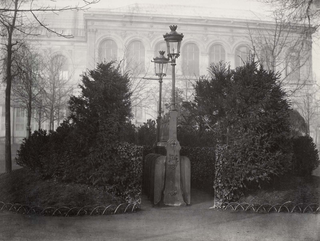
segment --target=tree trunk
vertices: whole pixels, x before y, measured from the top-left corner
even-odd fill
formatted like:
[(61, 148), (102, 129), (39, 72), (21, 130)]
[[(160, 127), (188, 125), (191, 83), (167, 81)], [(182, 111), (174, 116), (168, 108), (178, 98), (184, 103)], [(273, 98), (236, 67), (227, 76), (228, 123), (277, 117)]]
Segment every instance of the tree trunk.
[(28, 140), (31, 135), (31, 118), (32, 112), (31, 103), (29, 102), (27, 110), (27, 138)]
[(49, 130), (53, 130), (54, 128), (54, 108), (55, 107), (51, 106), (50, 113)]
[(10, 104), (11, 98), (11, 94), (12, 74), (11, 70), (12, 64), (12, 57), (13, 45), (12, 40), (16, 22), (18, 5), (18, 0), (14, 0), (14, 11), (12, 19), (12, 22), (8, 24), (7, 31), (8, 29), (8, 36), (6, 48), (7, 53), (6, 72), (6, 79), (5, 102), (5, 171), (8, 173), (12, 171), (11, 148), (11, 102)]
[[(33, 83), (29, 83), (29, 94), (28, 98), (29, 96), (27, 107), (27, 138), (28, 140), (31, 135), (31, 123), (32, 107), (32, 84)], [(30, 77), (31, 82), (32, 82), (31, 78)]]
[(39, 117), (38, 122), (38, 130), (42, 129), (41, 128), (42, 118), (42, 100), (40, 100), (40, 104), (39, 108), (38, 112), (39, 110), (39, 114), (38, 119)]
[[(11, 72), (11, 60), (11, 51), (8, 50), (7, 70), (6, 73), (7, 73), (5, 97), (5, 169), (6, 173), (8, 173), (12, 171), (11, 150), (11, 113), (10, 109), (11, 89), (11, 77), (12, 79)], [(8, 48), (9, 50), (9, 45)]]

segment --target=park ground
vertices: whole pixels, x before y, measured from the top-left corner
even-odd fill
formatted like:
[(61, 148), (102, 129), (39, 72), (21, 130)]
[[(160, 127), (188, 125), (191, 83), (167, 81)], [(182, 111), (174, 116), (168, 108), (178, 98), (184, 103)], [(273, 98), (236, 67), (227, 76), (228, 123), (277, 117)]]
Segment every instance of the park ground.
[(10, 212), (0, 212), (0, 241), (42, 240), (60, 240), (77, 241), (88, 240), (125, 241), (140, 240), (161, 241), (165, 240), (172, 241), (242, 241), (320, 241), (320, 214), (276, 213), (265, 214), (249, 212), (235, 212), (210, 209), (212, 205), (211, 195), (197, 191), (192, 197), (192, 205), (184, 207), (152, 207), (151, 203), (143, 196), (142, 210), (135, 213), (102, 216), (56, 217), (20, 215)]

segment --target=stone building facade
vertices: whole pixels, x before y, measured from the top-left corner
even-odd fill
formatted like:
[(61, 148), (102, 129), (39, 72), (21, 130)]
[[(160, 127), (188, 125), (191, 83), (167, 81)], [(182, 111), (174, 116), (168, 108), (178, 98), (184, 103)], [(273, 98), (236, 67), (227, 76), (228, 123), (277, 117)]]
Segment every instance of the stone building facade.
[[(65, 73), (71, 77), (76, 95), (81, 74), (88, 69), (94, 68), (97, 62), (115, 60), (122, 70), (132, 76), (132, 87), (135, 91), (133, 95), (133, 112), (136, 124), (141, 124), (148, 119), (155, 119), (157, 115), (158, 99), (158, 83), (155, 78), (152, 59), (157, 56), (159, 50), (166, 50), (163, 35), (169, 31), (169, 25), (178, 25), (177, 32), (185, 34), (181, 46), (181, 55), (178, 59), (176, 69), (177, 86), (181, 92), (181, 96), (186, 100), (192, 100), (192, 85), (200, 76), (207, 75), (210, 63), (224, 61), (230, 64), (231, 68), (235, 68), (243, 64), (253, 52), (250, 32), (275, 28), (274, 21), (251, 11), (240, 11), (221, 9), (210, 9), (202, 7), (150, 5), (145, 4), (136, 4), (116, 9), (91, 9), (84, 12), (77, 11), (62, 13), (58, 15), (52, 14), (42, 15), (43, 19), (51, 28), (60, 33), (74, 36), (70, 38), (59, 37), (42, 29), (36, 30), (39, 36), (29, 39), (32, 45), (52, 56), (63, 55), (66, 59)], [(26, 133), (26, 124), (24, 111), (13, 104), (12, 115), (12, 124), (14, 141), (19, 141)], [(294, 101), (299, 101), (297, 96), (302, 96), (313, 83), (310, 73), (312, 73), (312, 61), (309, 57), (304, 65), (295, 71), (295, 78), (307, 78), (306, 85), (293, 96)], [(164, 82), (164, 103), (169, 102), (171, 86), (171, 69), (169, 65)], [(2, 98), (0, 109), (0, 137), (4, 137), (4, 102)], [(311, 44), (305, 48), (306, 56), (311, 56)], [(278, 68), (284, 68), (284, 74), (293, 66), (289, 64)], [(32, 129), (38, 129), (35, 121)], [(288, 87), (294, 86), (294, 79)], [(298, 32), (290, 36), (294, 39)], [(47, 124), (43, 124), (43, 128), (48, 128)], [(285, 51), (290, 51), (289, 47)]]

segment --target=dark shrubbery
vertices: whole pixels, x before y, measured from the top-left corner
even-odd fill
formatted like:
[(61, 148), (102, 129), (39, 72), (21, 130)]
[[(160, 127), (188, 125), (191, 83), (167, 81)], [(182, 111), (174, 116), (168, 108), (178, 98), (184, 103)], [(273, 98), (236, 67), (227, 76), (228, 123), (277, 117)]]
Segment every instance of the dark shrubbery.
[(309, 176), (313, 173), (311, 172), (316, 169), (319, 165), (319, 158), (318, 151), (315, 144), (310, 136), (299, 136), (301, 137), (294, 138), (293, 141), (293, 153), (294, 151), (293, 160), (293, 173), (294, 175), (303, 176)]
[(210, 71), (211, 79), (200, 79), (196, 84), (196, 94), (194, 107), (199, 112), (199, 119), (216, 134), (218, 145), (217, 149), (216, 172), (214, 185), (216, 197), (223, 201), (237, 200), (244, 192), (246, 188), (257, 188), (263, 183), (277, 175), (283, 175), (291, 169), (291, 157), (292, 153), (290, 136), (289, 107), (285, 93), (278, 82), (278, 76), (271, 72), (265, 70), (255, 63), (248, 63), (232, 71), (228, 66), (221, 64), (211, 67)]
[(148, 119), (147, 122), (142, 125), (138, 127), (137, 128), (137, 134), (136, 132), (137, 138), (137, 144), (140, 145), (147, 146), (145, 145), (151, 146), (156, 144), (156, 134), (157, 128), (156, 123), (154, 120)]
[(181, 151), (181, 156), (186, 156), (190, 159), (191, 167), (191, 183), (192, 187), (208, 190), (212, 188), (214, 180), (215, 156), (215, 149), (212, 147), (186, 147), (182, 146)]
[(17, 162), (18, 165), (31, 168), (33, 170), (38, 170), (42, 169), (44, 163), (42, 158), (46, 156), (47, 154), (47, 148), (48, 148), (47, 144), (49, 141), (49, 137), (46, 131), (44, 130), (38, 130), (40, 131), (36, 131), (31, 135), (29, 139), (24, 139), (21, 145), (19, 150), (17, 152), (18, 157)]
[(17, 161), (20, 165), (27, 166), (34, 170), (38, 168), (43, 178), (54, 178), (61, 181), (85, 184), (103, 188), (116, 196), (132, 202), (136, 201), (141, 192), (141, 179), (143, 151), (141, 147), (137, 147), (124, 142), (129, 139), (134, 139), (134, 129), (130, 123), (131, 109), (129, 86), (129, 78), (125, 75), (121, 75), (120, 71), (110, 63), (100, 63), (96, 69), (89, 71), (83, 75), (81, 88), (83, 93), (78, 97), (72, 96), (69, 103), (71, 116), (53, 132), (48, 135), (44, 132), (34, 133), (30, 139), (24, 141), (19, 152)]
[(73, 174), (77, 174), (71, 178), (79, 183), (85, 183), (93, 186), (102, 187), (109, 193), (113, 194), (118, 197), (121, 197), (132, 202), (138, 199), (141, 193), (142, 169), (143, 148), (127, 143), (120, 143), (92, 152), (84, 159), (82, 164), (74, 163), (76, 164), (70, 167), (74, 169)]

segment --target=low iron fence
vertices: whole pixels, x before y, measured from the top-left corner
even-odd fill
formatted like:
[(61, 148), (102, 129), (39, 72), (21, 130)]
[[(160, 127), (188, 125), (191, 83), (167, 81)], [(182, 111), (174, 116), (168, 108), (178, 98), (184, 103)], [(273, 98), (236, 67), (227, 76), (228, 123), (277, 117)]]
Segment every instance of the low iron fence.
[(97, 215), (107, 215), (114, 214), (129, 213), (136, 212), (141, 207), (137, 204), (132, 204), (124, 203), (116, 205), (112, 204), (104, 206), (104, 205), (91, 206), (79, 207), (65, 207), (67, 206), (59, 207), (48, 207), (44, 208), (38, 207), (31, 207), (26, 205), (18, 204), (5, 203), (0, 201), (0, 211), (10, 211), (15, 212), (21, 214), (25, 214), (27, 215), (32, 214), (50, 216), (62, 216), (66, 217), (70, 216)]
[(233, 202), (227, 203), (223, 203), (219, 209), (235, 211), (251, 211), (259, 213), (270, 213), (274, 212), (278, 213), (282, 212), (291, 213), (310, 213), (319, 214), (320, 212), (320, 205), (315, 203), (307, 204), (303, 203), (295, 204), (290, 201), (289, 201), (282, 204), (277, 204), (273, 205), (269, 204), (257, 204), (241, 203)]

